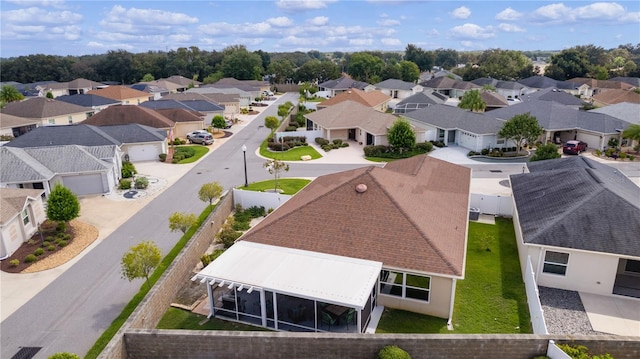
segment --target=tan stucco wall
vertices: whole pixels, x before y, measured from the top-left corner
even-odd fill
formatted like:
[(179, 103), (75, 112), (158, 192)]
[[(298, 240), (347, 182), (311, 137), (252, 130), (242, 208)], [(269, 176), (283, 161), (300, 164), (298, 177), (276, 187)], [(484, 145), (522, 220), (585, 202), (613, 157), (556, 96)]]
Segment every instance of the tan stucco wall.
[[(81, 122), (87, 119), (87, 113), (83, 112), (81, 113), (69, 114), (58, 116), (51, 117), (42, 119), (42, 123), (44, 126), (53, 125), (66, 125), (70, 124), (69, 121), (69, 116), (71, 116), (72, 123), (76, 124)], [(55, 120), (53, 124), (48, 121), (51, 119)]]
[(383, 306), (398, 309), (444, 318), (448, 318), (449, 314), (451, 290), (453, 280), (449, 278), (437, 277), (431, 276), (430, 302), (408, 299), (404, 299), (396, 296), (392, 296), (383, 294), (379, 294), (378, 299), (378, 303)]
[(122, 102), (123, 105), (137, 105), (147, 101), (149, 101), (149, 96), (145, 96), (143, 97), (131, 98), (123, 99)]

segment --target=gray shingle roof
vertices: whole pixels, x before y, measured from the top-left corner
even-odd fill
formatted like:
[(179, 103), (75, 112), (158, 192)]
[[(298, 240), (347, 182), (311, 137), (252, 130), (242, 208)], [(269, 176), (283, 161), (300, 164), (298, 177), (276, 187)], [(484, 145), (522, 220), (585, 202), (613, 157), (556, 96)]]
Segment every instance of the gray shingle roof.
[(472, 112), (455, 107), (446, 105), (433, 105), (428, 107), (404, 114), (403, 116), (419, 122), (435, 126), (444, 129), (459, 129), (480, 135), (487, 134), (495, 134), (502, 128), (504, 121), (499, 120), (489, 114)]
[(587, 111), (591, 113), (596, 113), (605, 114), (619, 119), (625, 121), (629, 123), (640, 124), (640, 104), (624, 102), (599, 108)]
[(355, 88), (363, 90), (369, 85), (368, 83), (354, 80), (348, 77), (343, 77), (333, 80), (329, 80), (319, 84), (319, 88), (326, 88), (334, 90), (346, 90), (350, 88)]
[(640, 188), (614, 168), (583, 157), (569, 157), (560, 159), (541, 161), (528, 164), (531, 173), (510, 175), (512, 190), (525, 243), (640, 257)]
[(74, 95), (67, 95), (55, 97), (57, 101), (61, 101), (85, 107), (100, 106), (120, 104), (122, 102), (111, 99), (96, 95), (88, 94), (78, 94)]
[(8, 114), (21, 117), (32, 118), (45, 119), (50, 117), (83, 113), (93, 112), (93, 109), (77, 105), (62, 101), (58, 101), (42, 97), (38, 97), (20, 101), (12, 102), (6, 105), (2, 112)]
[(388, 79), (373, 85), (377, 88), (382, 89), (403, 90), (407, 90), (407, 91), (411, 90), (418, 85), (415, 85), (417, 84), (396, 79)]
[(638, 77), (615, 77), (608, 80), (615, 81), (619, 81), (627, 83), (637, 87), (640, 87), (640, 78)]
[(437, 92), (421, 92), (410, 96), (402, 100), (395, 105), (394, 109), (394, 113), (404, 113), (414, 111), (426, 107), (437, 104), (445, 104), (447, 97)]
[(191, 111), (206, 112), (219, 112), (224, 111), (224, 106), (221, 106), (209, 101), (203, 100), (183, 100), (165, 99), (161, 99), (163, 100), (149, 101), (145, 102), (139, 105), (140, 106), (152, 109), (169, 109), (180, 108)]
[(557, 102), (564, 105), (573, 106), (580, 106), (584, 104), (584, 102), (576, 97), (564, 91), (552, 87), (531, 93), (529, 93), (521, 98), (524, 101), (530, 100), (553, 101)]

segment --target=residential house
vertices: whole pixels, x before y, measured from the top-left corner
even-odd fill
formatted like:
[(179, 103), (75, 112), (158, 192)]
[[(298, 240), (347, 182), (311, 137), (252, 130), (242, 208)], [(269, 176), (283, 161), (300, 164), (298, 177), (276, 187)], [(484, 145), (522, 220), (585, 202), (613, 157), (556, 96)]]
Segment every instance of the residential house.
[(24, 118), (38, 120), (40, 124), (47, 126), (50, 125), (63, 125), (83, 122), (86, 119), (93, 114), (94, 110), (89, 107), (80, 106), (73, 104), (44, 97), (35, 97), (21, 101), (17, 101), (9, 103), (1, 110), (2, 113)]
[(254, 88), (249, 92), (235, 87), (227, 88), (212, 87), (208, 85), (204, 85), (197, 88), (191, 88), (184, 93), (190, 94), (194, 93), (203, 95), (208, 97), (213, 96), (224, 96), (228, 100), (235, 100), (239, 109), (248, 108), (254, 100), (259, 94)]
[(41, 125), (41, 121), (38, 119), (32, 119), (14, 116), (0, 112), (0, 136), (9, 137), (17, 137), (22, 135), (32, 130)]
[(593, 104), (598, 107), (610, 105), (626, 102), (631, 103), (640, 103), (640, 90), (636, 89), (631, 90), (613, 89), (596, 94), (592, 98)]
[(519, 99), (526, 94), (532, 92), (529, 88), (522, 84), (515, 81), (506, 81), (498, 80), (491, 78), (480, 78), (469, 81), (481, 87), (488, 85), (494, 87), (496, 92), (501, 95), (508, 99)]
[(87, 94), (92, 94), (108, 98), (115, 100), (120, 101), (122, 105), (138, 105), (144, 102), (148, 101), (153, 97), (148, 93), (144, 92), (133, 89), (127, 86), (117, 85), (119, 86), (109, 86), (105, 88), (94, 90), (87, 92)]
[(433, 141), (441, 141), (448, 145), (457, 145), (478, 152), (487, 148), (494, 148), (511, 147), (510, 142), (496, 136), (505, 122), (497, 119), (489, 113), (478, 113), (442, 104), (437, 104), (403, 114), (402, 116), (408, 120), (415, 126), (424, 127), (424, 132), (416, 133), (416, 142)]
[(599, 80), (591, 78), (573, 78), (566, 81), (575, 83), (577, 86), (584, 85), (588, 86), (587, 92), (581, 92), (580, 94), (582, 98), (590, 98), (594, 95), (601, 92), (613, 89), (618, 89), (629, 90), (635, 87), (627, 83), (621, 81), (609, 80)]
[(181, 93), (164, 95), (161, 99), (168, 99), (182, 101), (203, 100), (211, 102), (223, 108), (223, 116), (227, 119), (234, 120), (240, 113), (240, 104), (238, 96), (234, 94), (212, 93), (197, 93), (188, 91)]
[(74, 95), (68, 95), (60, 96), (56, 98), (57, 101), (61, 101), (93, 109), (93, 113), (96, 113), (110, 106), (121, 104), (120, 101), (115, 100), (96, 95), (90, 94), (76, 94)]
[(507, 107), (510, 105), (507, 99), (501, 94), (491, 91), (480, 90), (480, 96), (482, 100), (486, 106), (485, 111), (490, 111), (499, 108)]
[(627, 77), (620, 76), (609, 79), (611, 81), (619, 81), (624, 82), (631, 85), (636, 88), (640, 88), (640, 78), (638, 77)]
[(86, 146), (72, 145), (22, 148), (5, 145), (0, 147), (0, 187), (17, 188), (27, 188), (43, 190), (48, 195), (53, 187), (59, 183), (71, 190), (76, 196), (105, 194), (113, 190), (121, 177), (120, 168), (120, 152), (117, 145), (93, 146)]
[(388, 130), (393, 124), (397, 120), (396, 116), (378, 111), (372, 108), (351, 100), (346, 100), (332, 106), (313, 112), (304, 115), (306, 119), (307, 126), (307, 130), (321, 130), (323, 138), (330, 141), (336, 139), (340, 139), (346, 141), (354, 141), (366, 145), (388, 145), (387, 134)]
[(148, 93), (152, 95), (151, 100), (158, 100), (164, 96), (170, 93), (170, 90), (164, 87), (152, 84), (142, 82), (137, 84), (129, 85), (132, 89)]
[[(24, 135), (9, 142), (5, 146), (22, 148), (76, 145), (90, 147), (116, 145), (122, 160), (133, 162), (157, 160), (160, 153), (167, 153), (166, 131), (138, 124), (113, 125), (109, 126), (96, 126), (84, 124), (77, 125), (40, 127)], [(119, 169), (121, 160), (115, 162)]]
[(373, 85), (375, 89), (380, 91), (384, 94), (390, 96), (394, 102), (394, 104), (401, 100), (402, 100), (418, 93), (422, 93), (424, 89), (421, 85), (396, 79), (388, 79)]
[(389, 163), (385, 167), (369, 166), (319, 177), (253, 227), (220, 256), (191, 279), (206, 284), (211, 316), (246, 322), (254, 325), (285, 331), (343, 332), (364, 333), (373, 312), (388, 307), (452, 319), (456, 282), (464, 278), (471, 169), (423, 155)]
[(318, 92), (326, 92), (326, 97), (331, 98), (343, 92), (353, 89), (357, 89), (363, 91), (369, 86), (372, 86), (366, 82), (358, 81), (354, 80), (347, 75), (345, 75), (337, 79), (329, 80), (318, 84)]
[(231, 87), (244, 88), (252, 88), (251, 92), (256, 91), (261, 95), (263, 92), (271, 90), (271, 84), (267, 81), (251, 80), (238, 80), (234, 78), (223, 78), (214, 83), (213, 87), (227, 88)]
[[(172, 93), (177, 93), (185, 91), (186, 87), (171, 81), (164, 79), (155, 80), (146, 82), (140, 82), (131, 86), (132, 88), (143, 91), (148, 92), (152, 89), (156, 89), (156, 91), (153, 91), (154, 95), (154, 100), (157, 100), (157, 97), (160, 97), (165, 94)], [(145, 90), (139, 88), (142, 86), (145, 86)]]
[(380, 91), (373, 91), (367, 92), (356, 89), (352, 89), (340, 93), (333, 97), (323, 101), (317, 104), (316, 107), (319, 110), (335, 105), (344, 101), (353, 101), (372, 108), (380, 112), (386, 112), (389, 107), (390, 96)]
[(435, 77), (430, 80), (420, 83), (426, 89), (430, 89), (436, 91), (453, 99), (457, 99), (463, 96), (466, 91), (477, 89), (479, 89), (482, 87), (477, 85), (470, 82), (455, 80), (449, 77), (444, 76), (440, 77)]
[(117, 106), (111, 106), (104, 110), (96, 114), (87, 120), (86, 124), (98, 126), (124, 125), (131, 124), (138, 124), (164, 130), (165, 130), (168, 137), (170, 131), (178, 132), (175, 122), (158, 113), (157, 111), (140, 106), (115, 105)]
[(82, 78), (78, 78), (67, 83), (67, 95), (86, 94), (88, 91), (107, 87), (107, 85), (102, 83), (89, 80)]
[[(603, 114), (616, 118), (630, 124), (640, 125), (640, 104), (636, 103), (631, 103), (624, 102), (591, 110), (587, 112)], [(639, 142), (623, 138), (620, 143), (624, 150), (632, 150)], [(626, 130), (626, 127), (621, 129), (622, 130)]]
[(207, 129), (213, 122), (205, 120), (206, 116), (203, 114), (196, 111), (188, 110), (181, 108), (165, 108), (163, 109), (156, 109), (156, 111), (163, 116), (173, 121), (176, 125), (172, 134), (172, 138), (180, 138), (185, 139), (188, 133), (198, 130)]
[[(212, 121), (213, 117), (217, 115), (223, 116), (224, 112), (224, 108), (220, 105), (216, 104), (209, 100), (202, 99), (186, 100), (163, 99), (156, 101), (149, 101), (140, 105), (144, 107), (157, 110), (162, 109), (183, 109), (189, 111), (198, 113), (198, 116), (202, 117), (203, 124), (209, 125)], [(196, 129), (202, 129), (202, 125), (200, 127)]]
[(537, 75), (533, 76), (519, 80), (517, 82), (529, 88), (531, 93), (535, 91), (550, 88), (555, 88), (564, 91), (573, 95), (580, 95), (588, 92), (588, 85), (580, 85), (573, 82), (567, 81), (562, 81), (556, 80), (545, 76)]
[(177, 84), (181, 86), (181, 87), (178, 92), (182, 92), (192, 87), (199, 87), (203, 83), (194, 79), (190, 79), (183, 76), (178, 75), (174, 75), (167, 78), (163, 78), (163, 80), (166, 80)]
[(599, 162), (580, 156), (528, 163), (530, 173), (511, 175), (510, 179), (515, 207), (514, 222), (521, 266), (524, 272), (527, 263), (531, 262), (536, 281), (539, 286), (604, 295), (621, 295), (640, 298), (640, 223), (640, 188), (618, 170)]
[(402, 100), (395, 105), (393, 109), (393, 114), (402, 114), (433, 105), (438, 104), (443, 104), (447, 101), (448, 97), (438, 92), (430, 91), (424, 91), (408, 97)]
[(4, 188), (0, 188), (0, 260), (6, 259), (14, 253), (20, 246), (31, 238), (38, 230), (38, 226), (46, 220), (46, 215), (42, 195), (44, 191), (40, 189)]
[(521, 102), (534, 101), (538, 100), (541, 101), (553, 101), (576, 110), (580, 109), (587, 103), (577, 97), (559, 89), (551, 87), (534, 92), (521, 97)]

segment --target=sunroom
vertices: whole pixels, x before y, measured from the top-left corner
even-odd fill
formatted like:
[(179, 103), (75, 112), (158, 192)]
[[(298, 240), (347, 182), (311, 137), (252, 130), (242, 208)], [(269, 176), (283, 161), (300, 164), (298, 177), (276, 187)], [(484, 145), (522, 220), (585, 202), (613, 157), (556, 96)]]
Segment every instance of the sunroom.
[(209, 316), (256, 325), (281, 331), (364, 333), (372, 312), (376, 305), (376, 284), (382, 268), (382, 262), (366, 260), (244, 241), (238, 241), (191, 279), (206, 284), (210, 311)]

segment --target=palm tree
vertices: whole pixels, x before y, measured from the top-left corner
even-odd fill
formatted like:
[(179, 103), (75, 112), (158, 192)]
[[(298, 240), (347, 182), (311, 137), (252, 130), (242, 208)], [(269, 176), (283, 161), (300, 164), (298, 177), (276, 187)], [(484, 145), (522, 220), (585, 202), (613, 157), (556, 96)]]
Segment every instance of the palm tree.
[(482, 99), (479, 90), (470, 90), (465, 93), (462, 97), (457, 107), (470, 110), (474, 112), (484, 112), (486, 107), (486, 103)]
[(0, 101), (7, 103), (24, 99), (24, 97), (15, 87), (8, 85), (3, 85), (1, 90), (0, 91)]
[[(632, 144), (633, 146), (633, 141), (640, 141), (640, 125), (636, 124), (631, 124), (629, 127), (622, 132), (622, 137), (625, 138), (632, 140)], [(636, 148), (636, 153), (639, 154), (640, 152), (640, 143)]]

